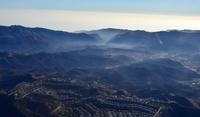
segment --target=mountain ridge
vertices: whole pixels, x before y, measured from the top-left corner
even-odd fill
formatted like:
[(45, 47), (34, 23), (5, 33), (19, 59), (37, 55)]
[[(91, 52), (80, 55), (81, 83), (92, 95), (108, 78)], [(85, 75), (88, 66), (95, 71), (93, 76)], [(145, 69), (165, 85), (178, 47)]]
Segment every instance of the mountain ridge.
[(102, 40), (96, 35), (90, 35), (83, 33), (80, 34), (70, 33), (62, 31), (54, 31), (49, 29), (41, 28), (28, 28), (21, 26), (17, 25), (14, 26), (0, 26), (0, 49), (6, 51), (21, 51), (23, 52), (37, 50), (45, 51), (49, 51), (56, 48), (56, 47), (63, 46), (65, 47), (69, 45), (75, 45), (80, 44), (78, 45), (96, 44), (100, 42)]

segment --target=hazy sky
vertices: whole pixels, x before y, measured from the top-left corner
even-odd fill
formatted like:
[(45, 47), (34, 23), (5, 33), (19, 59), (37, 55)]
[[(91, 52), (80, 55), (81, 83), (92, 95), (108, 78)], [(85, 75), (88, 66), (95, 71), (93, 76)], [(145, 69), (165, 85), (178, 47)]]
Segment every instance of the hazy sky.
[(200, 30), (200, 0), (161, 0), (101, 0), (97, 1), (93, 0), (31, 0), (1, 0), (0, 9), (0, 25), (20, 25), (32, 27), (42, 27), (54, 29), (59, 30), (71, 31), (82, 30), (88, 30), (104, 28), (119, 28), (135, 30), (141, 30), (154, 31), (172, 29), (194, 29)]

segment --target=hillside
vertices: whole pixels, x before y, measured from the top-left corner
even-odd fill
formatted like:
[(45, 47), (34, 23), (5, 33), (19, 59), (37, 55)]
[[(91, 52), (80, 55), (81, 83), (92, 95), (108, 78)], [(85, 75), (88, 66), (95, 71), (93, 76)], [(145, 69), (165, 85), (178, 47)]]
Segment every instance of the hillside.
[(168, 31), (156, 32), (137, 31), (130, 31), (123, 34), (118, 35), (113, 38), (109, 41), (108, 40), (107, 44), (123, 44), (131, 46), (141, 46), (148, 47), (152, 50), (157, 51), (159, 50), (160, 51), (175, 52), (180, 53), (178, 52), (184, 53), (193, 52), (191, 53), (199, 52), (199, 46), (200, 40), (199, 42), (200, 34), (199, 32), (191, 32), (187, 33), (187, 32), (176, 31), (172, 31), (166, 32)]
[[(47, 95), (37, 94), (31, 94), (24, 98), (23, 99), (15, 100), (14, 97), (5, 95), (0, 94), (0, 101), (1, 103), (0, 108), (1, 116), (6, 117), (13, 117), (13, 112), (14, 113), (16, 117), (33, 117), (38, 116), (36, 117), (50, 116), (50, 114), (58, 105), (53, 101), (56, 100), (52, 97)], [(10, 113), (11, 111), (12, 113)]]
[(131, 82), (138, 84), (160, 84), (173, 84), (177, 82), (178, 81), (192, 80), (194, 78), (200, 77), (200, 75), (195, 72), (189, 70), (185, 68), (184, 67), (184, 66), (177, 62), (173, 61), (169, 59), (158, 59), (154, 60), (148, 60), (136, 63), (129, 66), (126, 66), (118, 68), (117, 71), (121, 73), (125, 76), (128, 77)]
[(10, 26), (8, 27), (4, 26), (0, 26), (0, 50), (9, 51), (21, 52), (48, 51), (55, 49), (62, 46), (65, 47), (71, 45), (86, 45), (99, 43), (101, 41), (100, 37), (97, 36), (99, 35), (90, 35), (82, 33), (78, 34), (65, 32), (61, 31), (55, 31), (47, 29), (41, 28), (29, 28), (21, 26)]

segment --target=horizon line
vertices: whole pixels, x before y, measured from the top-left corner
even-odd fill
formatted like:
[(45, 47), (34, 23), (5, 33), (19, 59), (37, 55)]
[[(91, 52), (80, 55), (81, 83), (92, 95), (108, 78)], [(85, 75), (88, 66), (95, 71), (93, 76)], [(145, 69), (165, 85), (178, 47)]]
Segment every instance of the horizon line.
[(64, 32), (75, 33), (79, 31), (83, 31), (83, 33), (86, 32), (93, 31), (104, 30), (108, 29), (121, 30), (135, 31), (139, 31), (152, 32), (158, 32), (167, 31), (165, 32), (170, 31), (200, 31), (200, 28), (199, 30), (185, 29), (181, 30), (177, 29), (169, 29), (165, 30), (153, 31), (148, 31), (140, 29), (134, 30), (119, 28), (111, 28), (113, 27), (104, 28), (89, 30), (79, 30), (72, 32), (61, 30), (54, 29), (50, 28), (41, 27), (35, 26), (37, 27), (32, 26), (34, 27), (30, 26), (18, 25), (17, 24), (11, 25), (1, 25), (0, 23), (0, 26), (6, 27), (10, 27), (14, 26), (18, 27), (16, 26), (27, 28), (39, 28), (55, 31), (60, 31)]

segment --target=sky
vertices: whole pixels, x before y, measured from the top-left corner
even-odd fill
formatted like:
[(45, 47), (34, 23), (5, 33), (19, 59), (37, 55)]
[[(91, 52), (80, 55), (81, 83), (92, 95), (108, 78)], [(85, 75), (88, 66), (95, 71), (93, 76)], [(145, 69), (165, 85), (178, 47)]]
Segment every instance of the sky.
[(22, 25), (28, 27), (41, 27), (48, 28), (56, 30), (62, 30), (71, 32), (79, 30), (91, 30), (105, 28), (116, 28), (134, 30), (159, 31), (162, 30), (175, 29), (184, 30), (182, 29), (200, 30), (200, 0), (168, 0), (164, 1), (158, 0), (98, 0), (100, 1), (92, 0), (29, 0), (0, 0), (0, 25), (10, 26), (11, 25)]

